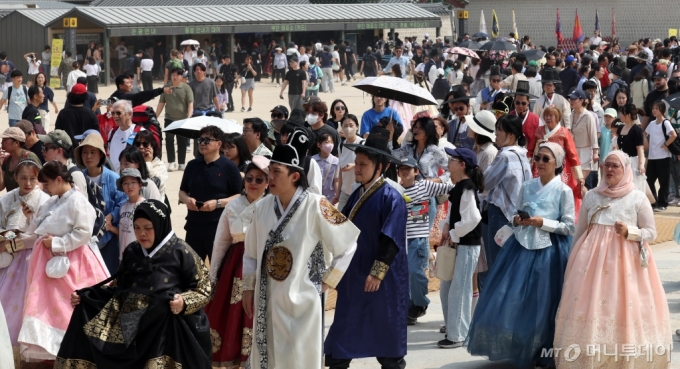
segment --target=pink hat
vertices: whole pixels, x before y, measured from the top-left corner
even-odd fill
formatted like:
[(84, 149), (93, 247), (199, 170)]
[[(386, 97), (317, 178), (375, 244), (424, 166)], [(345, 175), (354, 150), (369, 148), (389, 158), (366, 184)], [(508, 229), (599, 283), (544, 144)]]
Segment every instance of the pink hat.
[(269, 171), (268, 167), (271, 161), (264, 156), (260, 155), (254, 155), (252, 159), (252, 163), (256, 166), (267, 175), (269, 175)]

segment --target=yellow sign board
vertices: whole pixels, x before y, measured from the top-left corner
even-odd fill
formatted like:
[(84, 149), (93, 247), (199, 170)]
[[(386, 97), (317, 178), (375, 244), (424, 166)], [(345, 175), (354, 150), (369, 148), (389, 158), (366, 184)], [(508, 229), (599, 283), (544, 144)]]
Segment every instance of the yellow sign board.
[(52, 88), (57, 88), (61, 85), (61, 80), (58, 75), (58, 69), (61, 63), (62, 58), (63, 46), (63, 39), (56, 39), (56, 38), (52, 40), (51, 52), (50, 69), (50, 79), (49, 83)]
[(77, 20), (79, 20), (75, 17), (71, 18), (64, 18), (63, 21), (63, 27), (66, 28), (77, 28)]
[(678, 29), (669, 29), (668, 32), (668, 36), (669, 38), (674, 36), (677, 37), (678, 35)]
[(457, 13), (457, 17), (460, 19), (468, 19), (469, 15), (469, 12), (465, 10), (459, 10)]

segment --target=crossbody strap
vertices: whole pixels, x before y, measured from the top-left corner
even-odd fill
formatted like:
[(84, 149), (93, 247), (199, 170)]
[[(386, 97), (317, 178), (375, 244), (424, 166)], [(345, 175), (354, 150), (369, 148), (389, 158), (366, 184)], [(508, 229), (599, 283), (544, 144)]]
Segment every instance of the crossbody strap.
[(520, 156), (517, 152), (513, 150), (508, 150), (516, 154), (517, 155), (521, 168), (522, 168), (523, 182), (526, 181), (525, 174), (522, 161)]

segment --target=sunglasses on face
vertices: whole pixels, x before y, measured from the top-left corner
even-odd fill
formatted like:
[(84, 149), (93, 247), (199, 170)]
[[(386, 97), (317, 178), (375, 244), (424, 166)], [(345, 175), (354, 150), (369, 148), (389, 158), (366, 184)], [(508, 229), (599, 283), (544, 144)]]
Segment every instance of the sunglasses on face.
[(112, 114), (117, 116), (121, 116), (126, 113), (119, 111), (113, 111)]
[(283, 119), (284, 117), (284, 115), (279, 113), (280, 114), (272, 113), (271, 116), (272, 119)]
[(457, 111), (462, 112), (466, 110), (466, 107), (464, 106), (458, 106), (460, 107), (455, 107), (454, 110)]
[(543, 161), (543, 163), (548, 163), (553, 159), (548, 156), (543, 155), (535, 155), (534, 157), (534, 161), (537, 162)]
[(147, 141), (138, 141), (134, 143), (134, 146), (139, 148), (140, 147), (148, 148), (150, 147), (150, 143)]
[(498, 79), (492, 79), (491, 82), (496, 83), (498, 83), (502, 80)]
[(46, 152), (53, 149), (57, 149), (57, 147), (50, 145), (45, 144), (42, 148), (42, 152)]
[(210, 144), (211, 141), (218, 141), (218, 140), (207, 137), (200, 137), (202, 138), (198, 138), (197, 141), (200, 144), (206, 145)]
[(336, 106), (334, 109), (334, 110), (339, 111), (344, 111), (347, 109), (343, 106)]
[(252, 183), (254, 182), (258, 185), (262, 184), (265, 180), (264, 178), (256, 178), (251, 176), (247, 176), (243, 179), (248, 183)]
[(529, 104), (528, 102), (524, 101), (515, 101), (514, 104), (518, 106), (525, 106)]

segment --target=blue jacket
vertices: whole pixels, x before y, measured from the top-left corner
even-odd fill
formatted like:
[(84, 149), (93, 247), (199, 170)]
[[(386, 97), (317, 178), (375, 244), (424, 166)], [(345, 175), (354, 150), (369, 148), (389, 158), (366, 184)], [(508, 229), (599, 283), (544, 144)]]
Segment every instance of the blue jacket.
[[(101, 179), (100, 183), (102, 188), (102, 194), (106, 205), (105, 212), (104, 210), (105, 216), (111, 214), (113, 217), (113, 224), (117, 226), (119, 221), (120, 216), (119, 212), (120, 206), (128, 200), (128, 196), (121, 191), (117, 190), (116, 182), (119, 177), (117, 173), (103, 166), (103, 171), (101, 175)], [(111, 240), (115, 235), (108, 231), (103, 235), (102, 243), (105, 244)], [(83, 169), (82, 172), (87, 178), (87, 169)]]

